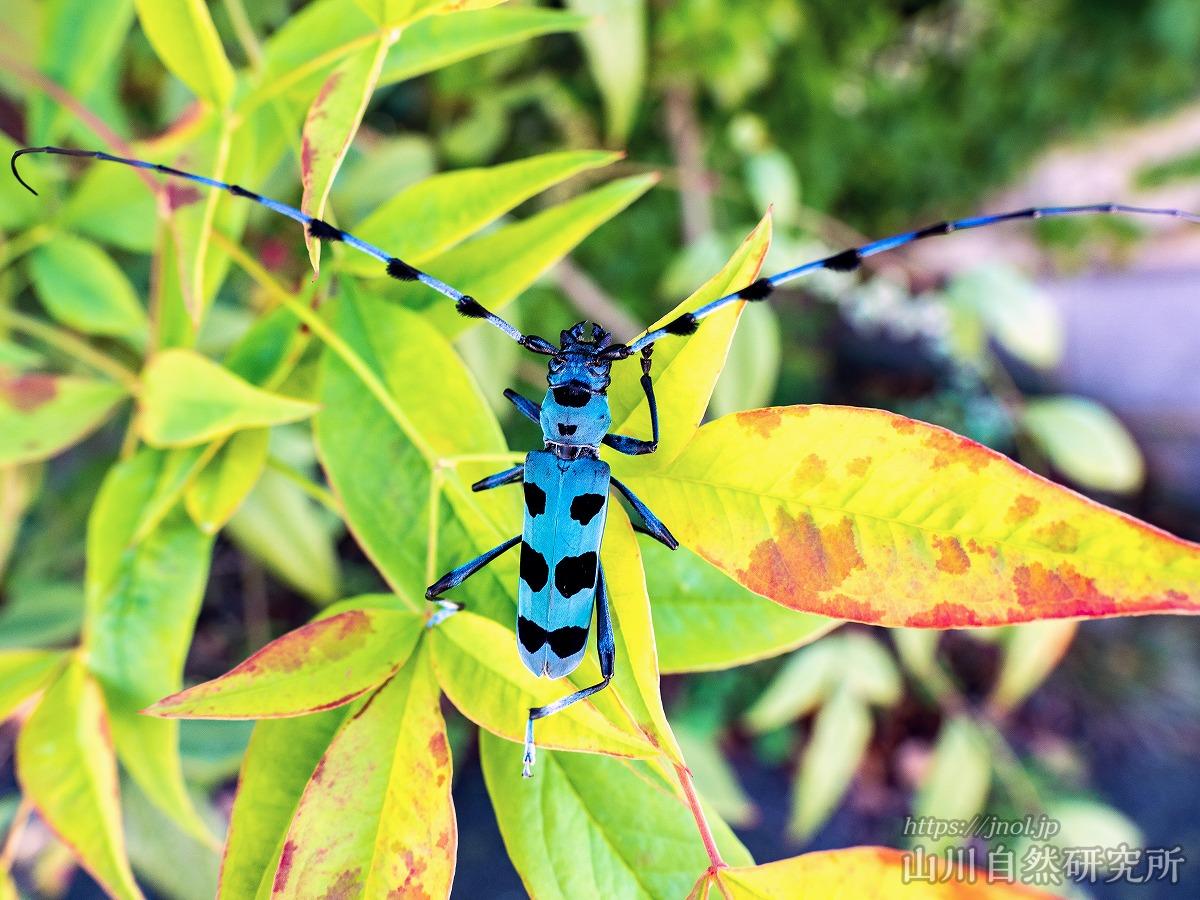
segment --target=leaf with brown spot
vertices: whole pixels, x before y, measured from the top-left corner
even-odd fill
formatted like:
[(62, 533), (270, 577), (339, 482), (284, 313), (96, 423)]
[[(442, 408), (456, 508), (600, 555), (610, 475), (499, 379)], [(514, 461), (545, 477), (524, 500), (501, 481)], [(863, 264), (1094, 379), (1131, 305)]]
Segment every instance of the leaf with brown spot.
[[(309, 110), (303, 127), (301, 153), (303, 193), (301, 207), (304, 212), (318, 219), (323, 219), (332, 184), (361, 122), (368, 103), (374, 91), (389, 49), (399, 36), (398, 31), (382, 33), (375, 43), (348, 57), (329, 75)], [(319, 270), (321, 242), (306, 231), (305, 238), (314, 272)]]
[(875, 900), (906, 900), (918, 896), (932, 900), (1006, 900), (1010, 898), (1044, 898), (1048, 900), (1053, 896), (1021, 885), (985, 879), (981, 874), (970, 876), (936, 867), (936, 858), (931, 857), (933, 880), (908, 883), (904, 880), (904, 852), (882, 847), (853, 847), (845, 849), (815, 852), (753, 867), (733, 867), (703, 874), (695, 889), (717, 888), (707, 896), (722, 896), (731, 900), (789, 900), (796, 897), (869, 897)]
[(273, 884), (273, 897), (436, 897), (448, 895), (455, 865), (457, 830), (451, 796), (452, 769), (439, 702), (440, 693), (426, 649), (419, 649), (411, 662), (381, 688), (338, 730), (303, 792), (285, 840), (286, 870), (281, 862)]
[[(875, 624), (942, 628), (1004, 624), (1041, 619), (1200, 611), (1200, 548), (1049, 482), (999, 454), (943, 429), (876, 410), (813, 406), (738, 413), (703, 426), (670, 466), (656, 472), (620, 474), (684, 544), (755, 592), (791, 608)], [(869, 459), (861, 476), (848, 475), (842, 459)]]
[(422, 616), (398, 609), (366, 608), (352, 609), (309, 623), (275, 640), (224, 675), (161, 700), (145, 711), (153, 715), (177, 718), (254, 719), (296, 716), (344, 705), (384, 681), (405, 663), (422, 632)]
[(121, 387), (110, 382), (41, 373), (27, 373), (11, 377), (0, 374), (0, 465), (47, 459), (80, 441), (105, 421), (126, 393)]

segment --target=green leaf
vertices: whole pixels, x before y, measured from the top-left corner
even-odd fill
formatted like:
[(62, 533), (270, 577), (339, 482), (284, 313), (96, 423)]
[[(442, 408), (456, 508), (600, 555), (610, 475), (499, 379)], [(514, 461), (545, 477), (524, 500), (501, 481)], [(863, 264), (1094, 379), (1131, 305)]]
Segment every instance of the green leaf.
[(87, 236), (98, 242), (134, 252), (149, 254), (155, 252), (157, 232), (160, 226), (155, 195), (147, 187), (138, 170), (120, 165), (94, 165), (84, 170), (77, 184), (66, 199), (56, 223), (65, 230)]
[(219, 900), (236, 900), (268, 896), (281, 853), (286, 833), (302, 793), (339, 726), (354, 707), (343, 707), (297, 718), (260, 721), (255, 725), (241, 770), (221, 870)]
[[(652, 374), (656, 395), (665, 398), (661, 415), (659, 448), (656, 453), (634, 458), (605, 453), (616, 477), (623, 478), (664, 468), (680, 452), (696, 430), (708, 406), (712, 391), (722, 370), (744, 302), (737, 303), (706, 319), (696, 334), (681, 340), (665, 340), (655, 344)], [(772, 237), (769, 213), (736, 251), (728, 263), (693, 294), (647, 330), (654, 329), (703, 304), (750, 284), (757, 276)], [(609, 394), (613, 423), (612, 432), (644, 437), (649, 427), (649, 411), (640, 382), (640, 368), (631, 362), (614, 366)]]
[(120, 820), (116, 763), (108, 737), (108, 725), (100, 689), (76, 660), (52, 684), (18, 736), (16, 753), (17, 775), (24, 795), (33, 802), (41, 816), (72, 850), (83, 866), (113, 898), (141, 898), (126, 859)]
[(304, 419), (316, 412), (316, 405), (275, 394), (256, 388), (207, 358), (190, 350), (172, 349), (154, 355), (143, 374), (143, 389), (140, 399), (142, 433), (148, 443), (160, 447), (185, 447), (199, 444), (241, 429), (265, 427)]
[(1041, 289), (1011, 268), (1000, 266), (989, 266), (970, 270), (954, 277), (946, 290), (950, 300), (980, 317), (986, 328), (1005, 349), (1024, 362), (1039, 369), (1052, 369), (1061, 358), (1064, 341), (1061, 319), (1056, 309)]
[(712, 415), (718, 416), (769, 405), (774, 395), (781, 368), (781, 341), (779, 319), (773, 308), (766, 304), (758, 304), (750, 315), (741, 319), (731, 344), (725, 366), (718, 379), (712, 394)]
[(879, 641), (860, 631), (848, 631), (838, 635), (837, 640), (841, 647), (839, 654), (844, 675), (841, 681), (843, 687), (865, 703), (882, 706), (891, 706), (901, 699), (903, 689), (900, 674), (892, 657)]
[[(461, 611), (431, 630), (431, 645), (434, 667), (443, 691), (463, 714), (486, 730), (514, 741), (523, 741), (528, 710), (560, 698), (574, 689), (567, 681), (541, 679), (531, 673), (518, 658), (513, 631), (474, 613)], [(612, 688), (537, 722), (536, 738), (538, 747), (571, 749), (625, 756), (650, 756), (659, 751), (618, 712), (613, 713), (614, 695)], [(519, 775), (519, 764), (512, 774)], [(624, 728), (614, 723), (624, 721)]]
[[(434, 459), (461, 454), (503, 454), (507, 449), (503, 435), (480, 390), (446, 340), (418, 315), (364, 294), (346, 283), (336, 304), (334, 328), (366, 367), (366, 373), (355, 372), (342, 357), (327, 349), (324, 358), (320, 412), (314, 423), (318, 450), (325, 471), (344, 508), (346, 521), (356, 540), (392, 588), (405, 597), (422, 597), (427, 583), (425, 553), (428, 537), (431, 466)], [(514, 496), (479, 496), (482, 507), (507, 510), (516, 529), (520, 510)], [(379, 396), (364, 387), (363, 373), (377, 380), (390, 410)]]
[[(220, 858), (216, 847), (181, 830), (150, 801), (134, 782), (122, 782), (121, 804), (129, 859), (140, 881), (165, 900), (211, 900), (216, 894)], [(224, 826), (214, 810), (209, 809), (207, 817), (215, 831)]]
[(177, 723), (159, 721), (140, 714), (144, 707), (181, 687), (183, 668), (207, 578), (213, 538), (203, 533), (177, 508), (146, 536), (137, 540), (142, 515), (154, 498), (155, 486), (168, 463), (164, 453), (146, 450), (110, 470), (89, 517), (85, 649), (87, 666), (102, 686), (110, 713), (113, 738), (122, 763), (150, 799), (189, 833), (205, 841), (211, 840), (204, 823), (198, 818), (183, 782)]
[(267, 459), (270, 433), (268, 429), (249, 429), (233, 435), (195, 479), (185, 494), (186, 508), (193, 521), (206, 533), (215, 534), (228, 522), (262, 475)]
[(1037, 688), (1062, 660), (1077, 632), (1079, 623), (1074, 620), (1047, 620), (1008, 627), (1003, 636), (1001, 669), (992, 691), (990, 702), (998, 710), (1006, 711), (1015, 708)]
[[(922, 779), (914, 798), (913, 817), (935, 817), (941, 819), (970, 819), (985, 807), (991, 780), (991, 757), (986, 739), (977, 726), (967, 716), (956, 716), (943, 722), (929, 766)], [(929, 841), (918, 838), (913, 842), (926, 844), (929, 852), (936, 852), (937, 845), (929, 846)], [(948, 836), (944, 843), (964, 842), (967, 836), (959, 836), (958, 840)]]
[(606, 114), (608, 140), (610, 144), (621, 144), (627, 139), (635, 120), (646, 77), (646, 12), (644, 0), (568, 0), (567, 7), (587, 17), (590, 22), (579, 32), (592, 76), (600, 90)]
[[(542, 753), (534, 779), (520, 778), (522, 747), (486, 733), (480, 735), (480, 751), (485, 779), (505, 845), (528, 893), (543, 900), (583, 897), (682, 898), (709, 863), (694, 822), (676, 786), (650, 764), (571, 753)], [(721, 854), (730, 865), (750, 865), (750, 856), (720, 819), (708, 814)]]
[(9, 586), (4, 604), (0, 608), (0, 649), (39, 647), (61, 644), (71, 639), (79, 633), (83, 615), (83, 590), (77, 582), (60, 582), (49, 581)]
[(234, 72), (226, 56), (204, 0), (136, 0), (138, 17), (148, 40), (163, 64), (197, 95), (219, 107), (226, 106), (232, 95), (235, 83)]
[(425, 18), (407, 28), (399, 41), (390, 51), (380, 78), (380, 85), (387, 85), (409, 79), (491, 50), (503, 48), (540, 35), (576, 30), (586, 23), (586, 18), (557, 10), (529, 7), (500, 7)]
[(454, 871), (458, 833), (450, 794), (452, 774), (451, 757), (439, 704), (440, 693), (425, 649), (374, 694), (357, 715), (348, 718), (333, 739), (303, 793), (285, 839), (285, 854), (273, 881), (273, 897), (311, 897), (341, 891), (349, 895), (372, 897), (409, 895), (448, 896)]
[(787, 609), (745, 588), (683, 546), (673, 551), (653, 541), (644, 541), (639, 544), (643, 558), (660, 668), (665, 673), (670, 673), (724, 669), (775, 656), (821, 637), (839, 624), (827, 618)]
[[(303, 191), (301, 210), (323, 220), (329, 194), (334, 180), (360, 124), (376, 85), (387, 51), (398, 35), (391, 33), (381, 37), (373, 47), (368, 47), (344, 60), (329, 75), (308, 112), (302, 131), (301, 168)], [(305, 238), (314, 272), (319, 270), (321, 241), (305, 230)]]
[(28, 462), (46, 459), (77, 443), (101, 425), (125, 396), (124, 388), (111, 382), (43, 373), (27, 373), (10, 377), (0, 374), (0, 464)]
[(4, 721), (18, 707), (42, 688), (56, 673), (65, 658), (65, 653), (57, 651), (15, 649), (17, 650), (0, 651), (0, 722)]
[(1054, 466), (1071, 480), (1085, 488), (1116, 493), (1130, 493), (1140, 488), (1144, 482), (1145, 470), (1142, 456), (1134, 440), (1121, 422), (1106, 408), (1084, 397), (1064, 395), (1029, 399), (1021, 417), (1021, 426), (1032, 437)]
[[(515, 223), (504, 226), (453, 249), (430, 261), (425, 269), (474, 297), (494, 311), (501, 309), (601, 225), (631, 204), (657, 181), (657, 175), (645, 175), (617, 180)], [(453, 304), (418, 285), (397, 283), (387, 295), (399, 297), (419, 308), (426, 308), (442, 333), (452, 337), (471, 326), (472, 322), (457, 314)]]
[(794, 791), (789, 830), (798, 840), (806, 841), (819, 829), (840, 802), (857, 770), (871, 738), (873, 727), (870, 711), (864, 702), (848, 691), (838, 690), (818, 712), (810, 739), (804, 750)]
[(743, 716), (743, 723), (752, 733), (764, 733), (786, 725), (812, 712), (832, 693), (842, 672), (840, 655), (843, 645), (835, 635), (800, 649), (788, 658), (764, 691)]
[[(133, 0), (53, 0), (44, 4), (37, 68), (40, 73), (76, 97), (86, 96), (113, 62), (126, 39), (133, 16)], [(32, 146), (54, 143), (68, 117), (65, 109), (47, 95), (37, 92), (31, 97), (26, 138)]]
[(314, 602), (324, 604), (336, 599), (339, 593), (340, 573), (335, 541), (340, 530), (330, 516), (293, 482), (279, 472), (266, 470), (228, 523), (227, 533), (241, 548), (263, 564), (276, 576)]
[(114, 261), (99, 247), (87, 240), (60, 232), (33, 251), (29, 259), (30, 275), (42, 303), (55, 318), (71, 328), (90, 334), (144, 339), (148, 326), (148, 320), (131, 283)]
[[(381, 205), (352, 231), (364, 240), (381, 247), (417, 266), (446, 250), (531, 197), (581, 172), (607, 165), (617, 158), (616, 154), (599, 151), (568, 151), (548, 154), (486, 168), (456, 170), (430, 177), (406, 189)], [(356, 274), (384, 276), (384, 267), (377, 261), (356, 254), (347, 258), (342, 267)]]
[(296, 716), (344, 705), (387, 679), (406, 662), (423, 630), (422, 617), (408, 611), (377, 609), (353, 609), (309, 623), (276, 639), (224, 675), (160, 700), (146, 711), (163, 717), (248, 719)]

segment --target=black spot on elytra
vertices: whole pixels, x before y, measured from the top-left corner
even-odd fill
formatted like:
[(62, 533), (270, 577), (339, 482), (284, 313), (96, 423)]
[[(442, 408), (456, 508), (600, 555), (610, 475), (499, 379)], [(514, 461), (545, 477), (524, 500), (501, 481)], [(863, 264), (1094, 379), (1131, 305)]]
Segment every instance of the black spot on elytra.
[(560, 423), (556, 426), (560, 435), (565, 437), (574, 435), (577, 430), (577, 425), (569, 425)]
[(590, 399), (590, 392), (570, 384), (553, 388), (552, 391), (555, 402), (564, 407), (573, 408), (581, 408), (587, 405)]
[(599, 494), (590, 493), (577, 496), (573, 499), (570, 509), (570, 517), (578, 522), (585, 527), (604, 507), (607, 498)]
[(546, 494), (540, 487), (535, 484), (528, 482), (523, 482), (524, 495), (526, 510), (531, 517), (535, 517), (545, 512), (546, 500)]
[(387, 261), (387, 272), (390, 277), (403, 281), (413, 281), (417, 279), (419, 274), (418, 270), (401, 259), (394, 257)]
[(517, 624), (517, 632), (519, 643), (530, 653), (536, 653), (546, 642), (549, 635), (540, 625), (520, 615)]
[(568, 598), (585, 589), (595, 586), (597, 571), (597, 555), (593, 550), (573, 557), (564, 557), (556, 564), (554, 576), (555, 586), (563, 598)]
[(341, 230), (320, 219), (314, 218), (308, 222), (308, 232), (313, 238), (324, 241), (341, 241), (344, 236)]
[(523, 540), (521, 546), (520, 569), (520, 577), (534, 593), (539, 592), (546, 586), (549, 575), (548, 565), (543, 555), (531, 547)]
[(758, 301), (767, 298), (773, 291), (773, 286), (769, 280), (765, 277), (759, 279), (743, 288), (737, 293), (739, 298), (749, 301)]
[(548, 640), (551, 651), (563, 659), (567, 659), (579, 652), (585, 647), (589, 630), (585, 627), (573, 626), (566, 626), (549, 633)]

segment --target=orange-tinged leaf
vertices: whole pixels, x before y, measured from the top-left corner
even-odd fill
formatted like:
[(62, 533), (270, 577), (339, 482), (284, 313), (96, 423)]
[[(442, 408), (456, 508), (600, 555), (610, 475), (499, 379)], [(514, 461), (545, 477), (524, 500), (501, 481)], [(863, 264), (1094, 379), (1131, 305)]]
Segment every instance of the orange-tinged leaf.
[(702, 427), (680, 456), (663, 471), (628, 477), (631, 486), (686, 545), (755, 592), (795, 609), (881, 625), (944, 628), (1005, 624), (1038, 619), (1200, 611), (1200, 548), (1049, 482), (995, 452), (944, 429), (877, 410), (819, 406), (760, 409), (728, 416)]
[[(758, 866), (722, 869), (716, 875), (706, 874), (703, 878), (718, 887), (709, 896), (722, 896), (735, 900), (791, 900), (796, 897), (813, 898), (871, 897), (875, 900), (919, 898), (930, 900), (999, 900), (1003, 898), (1049, 898), (1053, 896), (1021, 885), (999, 882), (987, 883), (982, 874), (976, 874), (974, 883), (969, 882), (967, 873), (952, 875), (935, 870), (937, 879), (947, 877), (945, 881), (904, 881), (903, 851), (881, 847), (856, 847), (847, 849), (816, 852)], [(920, 870), (911, 863), (913, 872)], [(932, 863), (936, 857), (926, 857)]]
[(77, 856), (80, 862), (111, 896), (118, 898), (141, 898), (125, 854), (118, 799), (117, 771), (100, 687), (88, 676), (79, 662), (74, 660), (48, 689), (19, 735), (16, 753), (18, 778), (24, 795), (32, 801), (42, 817)]
[[(332, 184), (359, 126), (377, 82), (389, 49), (399, 36), (399, 30), (384, 32), (375, 44), (347, 58), (329, 75), (309, 110), (303, 128), (301, 159), (303, 191), (301, 210), (319, 219), (323, 218)], [(305, 239), (314, 271), (319, 270), (320, 242), (306, 230)]]
[[(620, 478), (662, 469), (683, 449), (700, 423), (726, 359), (744, 303), (734, 303), (703, 321), (697, 333), (687, 338), (667, 338), (654, 344), (652, 376), (660, 409), (660, 443), (656, 453), (633, 458), (606, 452), (605, 457), (613, 467), (613, 473)], [(708, 302), (747, 285), (756, 278), (771, 240), (771, 220), (769, 212), (733, 255), (725, 266), (687, 299), (647, 329), (652, 330)], [(640, 383), (641, 369), (634, 359), (614, 365), (609, 395), (613, 422), (612, 431), (644, 438), (650, 438), (649, 410)]]
[(439, 704), (440, 692), (430, 664), (429, 650), (418, 650), (413, 661), (383, 686), (338, 731), (304, 791), (287, 834), (273, 884), (274, 897), (355, 896), (448, 896), (455, 865), (457, 830), (451, 796), (451, 757)]
[(274, 718), (295, 716), (343, 705), (383, 682), (406, 662), (422, 630), (421, 615), (403, 610), (372, 608), (351, 610), (307, 624), (271, 642), (225, 675), (162, 699), (145, 712), (163, 717), (229, 719)]

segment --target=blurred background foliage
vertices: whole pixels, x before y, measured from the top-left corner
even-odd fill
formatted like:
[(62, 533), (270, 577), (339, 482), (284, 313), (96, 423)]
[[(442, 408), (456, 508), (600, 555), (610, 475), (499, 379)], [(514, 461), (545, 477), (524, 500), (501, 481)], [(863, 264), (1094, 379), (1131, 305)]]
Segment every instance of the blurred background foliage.
[[(771, 272), (858, 240), (995, 204), (996, 192), (1023, 184), (1052, 146), (1089, 148), (1188, 113), (1200, 87), (1200, 6), (1192, 0), (741, 0), (568, 0), (566, 8), (590, 19), (581, 32), (540, 35), (378, 90), (330, 200), (341, 221), (356, 222), (397, 191), (437, 171), (509, 161), (564, 148), (618, 147), (628, 153), (619, 170), (663, 172), (661, 186), (600, 230), (513, 306), (518, 324), (547, 335), (587, 315), (629, 337), (718, 267), (767, 205), (774, 205), (777, 236), (766, 269)], [(760, 860), (847, 842), (903, 845), (903, 816), (1047, 813), (1064, 821), (1060, 843), (1199, 847), (1200, 656), (1194, 631), (1166, 619), (1050, 623), (973, 633), (891, 632), (850, 625), (784, 656), (731, 671), (668, 676), (663, 693), (699, 783)], [(745, 317), (711, 413), (775, 404), (830, 402), (883, 407), (945, 425), (1015, 456), (1026, 465), (1195, 540), (1200, 498), (1143, 459), (1146, 434), (1131, 431), (1098, 398), (1073, 395), (1063, 349), (1076, 339), (1055, 298), (1058, 279), (1138, 262), (1162, 234), (1123, 222), (1091, 220), (1035, 228), (1016, 265), (1003, 241), (960, 266), (954, 236), (915, 256), (883, 260), (860, 279), (825, 272)], [(294, 475), (315, 472), (311, 446), (284, 431), (271, 447), (273, 464), (218, 544), (187, 676), (212, 678), (328, 601), (378, 583), (336, 520), (305, 496)], [(47, 38), (43, 14), (56, 3), (5, 0), (0, 100), (3, 149), (48, 135), (89, 147), (97, 141), (23, 75), (30, 66), (61, 82), (114, 131), (129, 140), (162, 134), (187, 116), (192, 94), (162, 68), (143, 33), (128, 21), (92, 24), (109, 38), (101, 53), (86, 21)], [(0, 646), (60, 645), (79, 628), (85, 514), (122, 437), (112, 425), (48, 467), (3, 468), (0, 550), (5, 558)], [(119, 189), (88, 172), (63, 211), (75, 231), (103, 243), (109, 295), (147, 286), (154, 200), (139, 186)], [(151, 803), (128, 789), (125, 813), (134, 868), (165, 897), (212, 896), (214, 851), (169, 830)], [(35, 229), (14, 240), (31, 207), (6, 181), (0, 196), (0, 295), (10, 308), (73, 288), (47, 284), (91, 250), (48, 243)], [(461, 836), (458, 892), (520, 893), (498, 847), (464, 720), (454, 715)], [(183, 725), (185, 769), (194, 790), (213, 799), (212, 815), (227, 811), (246, 730), (189, 722)], [(211, 3), (220, 36), (235, 65), (261, 66), (260, 44), (307, 3)], [(66, 851), (35, 821), (11, 852), (39, 896), (87, 895)], [(1194, 142), (1173, 156), (1129, 163), (1124, 200), (1196, 193), (1200, 156)], [(502, 386), (537, 385), (540, 373), (507, 343), (477, 328), (458, 347), (499, 401)], [(304, 291), (313, 287), (293, 226), (246, 209), (255, 256)], [(246, 306), (223, 289), (200, 341), (209, 354), (229, 347), (248, 325)], [(651, 598), (681, 593), (666, 554), (645, 546)], [(11, 724), (0, 735), (0, 826), (14, 811)], [(298, 197), (297, 161), (287, 156), (261, 184), (264, 194)], [(498, 401), (514, 446), (535, 446), (538, 434)], [(22, 372), (32, 351), (0, 340), (0, 365)], [(725, 583), (686, 585), (690, 603), (743, 590)], [(49, 312), (85, 331), (86, 284), (78, 308)], [(105, 326), (114, 341), (141, 327), (134, 314)], [(1182, 452), (1197, 454), (1196, 407), (1183, 431)], [(1033, 180), (1043, 203), (1070, 185)], [(656, 617), (657, 628), (687, 628), (687, 620)], [(183, 886), (172, 874), (182, 869), (206, 874)], [(77, 53), (95, 53), (93, 71), (80, 71)], [(1197, 269), (1180, 287), (1195, 300)]]

